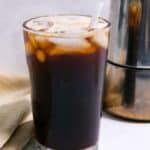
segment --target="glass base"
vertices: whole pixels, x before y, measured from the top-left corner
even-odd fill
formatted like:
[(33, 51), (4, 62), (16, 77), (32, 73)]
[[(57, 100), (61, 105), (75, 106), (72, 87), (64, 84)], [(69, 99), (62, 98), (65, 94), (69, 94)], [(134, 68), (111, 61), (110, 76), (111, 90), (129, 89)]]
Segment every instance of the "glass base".
[[(52, 148), (48, 148), (38, 143), (36, 143), (36, 150), (56, 150)], [(97, 145), (93, 145), (95, 146), (91, 146), (86, 148), (80, 149), (83, 150), (98, 150), (98, 146)]]

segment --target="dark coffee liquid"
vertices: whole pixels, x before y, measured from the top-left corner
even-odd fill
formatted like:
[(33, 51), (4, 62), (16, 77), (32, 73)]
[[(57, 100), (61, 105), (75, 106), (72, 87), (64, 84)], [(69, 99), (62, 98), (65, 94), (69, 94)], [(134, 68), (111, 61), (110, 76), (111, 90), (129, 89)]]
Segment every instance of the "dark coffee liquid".
[(32, 89), (32, 98), (34, 121), (36, 137), (41, 144), (48, 147), (60, 150), (77, 150), (92, 146), (96, 144), (98, 137), (98, 133), (100, 117), (100, 102), (102, 90), (104, 72), (106, 56), (107, 52), (105, 49), (99, 49), (91, 54), (71, 54), (56, 56), (49, 56), (46, 61), (42, 63), (38, 61), (36, 57), (32, 55), (27, 56), (28, 64), (30, 73)]

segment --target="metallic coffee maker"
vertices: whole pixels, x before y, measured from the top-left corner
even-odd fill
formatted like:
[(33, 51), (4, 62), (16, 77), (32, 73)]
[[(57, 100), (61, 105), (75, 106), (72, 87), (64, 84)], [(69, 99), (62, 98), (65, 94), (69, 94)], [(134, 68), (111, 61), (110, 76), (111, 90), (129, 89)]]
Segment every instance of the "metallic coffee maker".
[(109, 52), (108, 57), (108, 61), (107, 65), (105, 85), (104, 100), (104, 110), (112, 114), (122, 118), (139, 121), (150, 121), (150, 0), (113, 0), (111, 6), (111, 19), (112, 27)]

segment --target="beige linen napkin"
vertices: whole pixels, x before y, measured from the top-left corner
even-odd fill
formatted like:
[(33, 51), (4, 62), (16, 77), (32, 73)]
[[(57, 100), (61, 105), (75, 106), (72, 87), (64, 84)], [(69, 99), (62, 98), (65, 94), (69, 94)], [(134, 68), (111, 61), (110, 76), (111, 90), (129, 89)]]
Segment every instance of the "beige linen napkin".
[(29, 96), (30, 90), (29, 82), (27, 77), (22, 77), (10, 75), (4, 75), (0, 74), (0, 149), (3, 150), (22, 150), (24, 146), (25, 146), (32, 136), (33, 127), (32, 122), (30, 122), (26, 123), (27, 120), (31, 120), (32, 119), (30, 105), (30, 100)]
[(32, 121), (30, 122), (24, 123), (24, 124), (19, 126), (15, 133), (12, 135), (12, 139), (7, 142), (6, 145), (0, 150), (22, 150), (26, 145), (29, 141), (31, 136), (33, 135), (33, 125)]
[(29, 81), (27, 77), (20, 77), (16, 75), (8, 75), (0, 74), (0, 107), (3, 104), (7, 104), (18, 101), (24, 97), (31, 92), (30, 91)]

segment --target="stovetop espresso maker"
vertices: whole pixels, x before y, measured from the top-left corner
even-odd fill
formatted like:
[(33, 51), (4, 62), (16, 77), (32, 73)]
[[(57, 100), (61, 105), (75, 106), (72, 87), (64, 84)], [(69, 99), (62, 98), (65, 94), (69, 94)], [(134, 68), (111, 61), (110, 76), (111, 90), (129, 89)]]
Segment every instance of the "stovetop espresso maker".
[(111, 19), (112, 27), (111, 32), (110, 45), (108, 59), (105, 84), (104, 101), (104, 110), (114, 115), (127, 119), (141, 121), (150, 121), (150, 0), (116, 0), (112, 1), (111, 8)]

